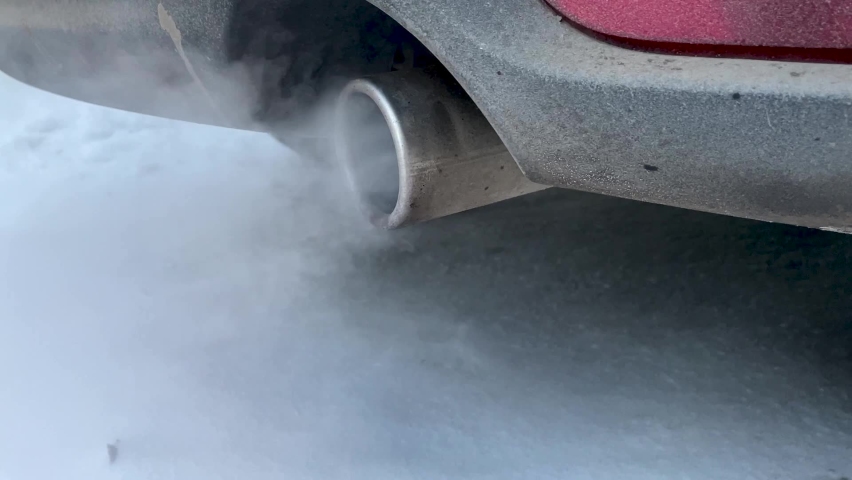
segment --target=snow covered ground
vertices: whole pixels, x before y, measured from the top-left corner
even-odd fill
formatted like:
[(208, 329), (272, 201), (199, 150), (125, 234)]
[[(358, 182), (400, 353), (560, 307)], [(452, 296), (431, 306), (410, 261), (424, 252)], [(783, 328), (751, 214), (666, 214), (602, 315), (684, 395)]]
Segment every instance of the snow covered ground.
[[(693, 479), (772, 479), (839, 480), (852, 474), (852, 237), (701, 214), (578, 193), (551, 191), (387, 235), (364, 228), (334, 173), (301, 162), (268, 136), (157, 119), (80, 104), (0, 78), (0, 480), (61, 479), (436, 479), (440, 478)], [(106, 445), (116, 444), (117, 458), (110, 464)]]

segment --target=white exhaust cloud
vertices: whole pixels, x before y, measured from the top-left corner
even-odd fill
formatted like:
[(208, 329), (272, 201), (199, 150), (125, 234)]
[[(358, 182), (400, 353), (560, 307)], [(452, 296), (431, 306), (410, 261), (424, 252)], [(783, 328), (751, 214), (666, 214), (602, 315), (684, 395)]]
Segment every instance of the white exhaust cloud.
[[(0, 480), (199, 479), (605, 478), (610, 479), (842, 478), (852, 474), (852, 418), (842, 352), (850, 337), (836, 317), (847, 302), (820, 291), (848, 277), (823, 270), (813, 261), (814, 279), (791, 284), (771, 270), (776, 259), (841, 259), (851, 245), (802, 252), (780, 245), (751, 254), (752, 223), (695, 214), (585, 195), (554, 192), (392, 233), (373, 229), (362, 217), (335, 162), (301, 158), (266, 134), (154, 118), (75, 102), (0, 78)], [(222, 111), (251, 117), (244, 86), (237, 82)], [(183, 86), (156, 99), (179, 109)], [(812, 344), (835, 356), (825, 366), (813, 358)], [(821, 332), (798, 336), (815, 318), (826, 319)], [(119, 88), (121, 75), (90, 87)]]

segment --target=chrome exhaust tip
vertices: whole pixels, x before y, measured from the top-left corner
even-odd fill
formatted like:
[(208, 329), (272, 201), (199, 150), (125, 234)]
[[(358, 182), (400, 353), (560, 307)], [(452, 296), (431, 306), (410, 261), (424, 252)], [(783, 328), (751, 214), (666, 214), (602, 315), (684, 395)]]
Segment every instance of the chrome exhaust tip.
[(547, 188), (527, 180), (489, 122), (455, 82), (437, 74), (421, 70), (410, 70), (354, 80), (347, 84), (339, 97), (334, 114), (334, 138), (336, 155), (343, 165), (350, 183), (372, 223), (383, 228), (393, 229), (479, 207)]

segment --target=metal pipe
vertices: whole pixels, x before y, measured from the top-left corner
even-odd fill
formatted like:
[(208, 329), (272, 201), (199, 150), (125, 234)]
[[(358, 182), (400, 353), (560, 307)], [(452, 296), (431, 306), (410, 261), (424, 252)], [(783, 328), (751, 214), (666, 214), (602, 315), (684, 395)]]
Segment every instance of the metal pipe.
[(422, 70), (411, 70), (390, 73), (351, 81), (342, 92), (335, 109), (335, 151), (343, 165), (352, 186), (373, 223), (383, 228), (392, 229), (468, 210), (547, 188), (527, 180), (491, 125), (460, 87), (445, 75)]

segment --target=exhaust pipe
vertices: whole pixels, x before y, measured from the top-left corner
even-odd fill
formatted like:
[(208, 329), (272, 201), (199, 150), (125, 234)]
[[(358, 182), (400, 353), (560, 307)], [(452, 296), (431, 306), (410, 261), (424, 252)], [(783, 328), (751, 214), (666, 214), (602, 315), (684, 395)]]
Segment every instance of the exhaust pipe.
[(351, 81), (343, 90), (336, 106), (334, 125), (336, 154), (372, 223), (382, 228), (393, 229), (460, 212), (548, 188), (527, 180), (493, 128), (458, 84), (444, 76), (421, 70), (412, 70), (389, 73)]

